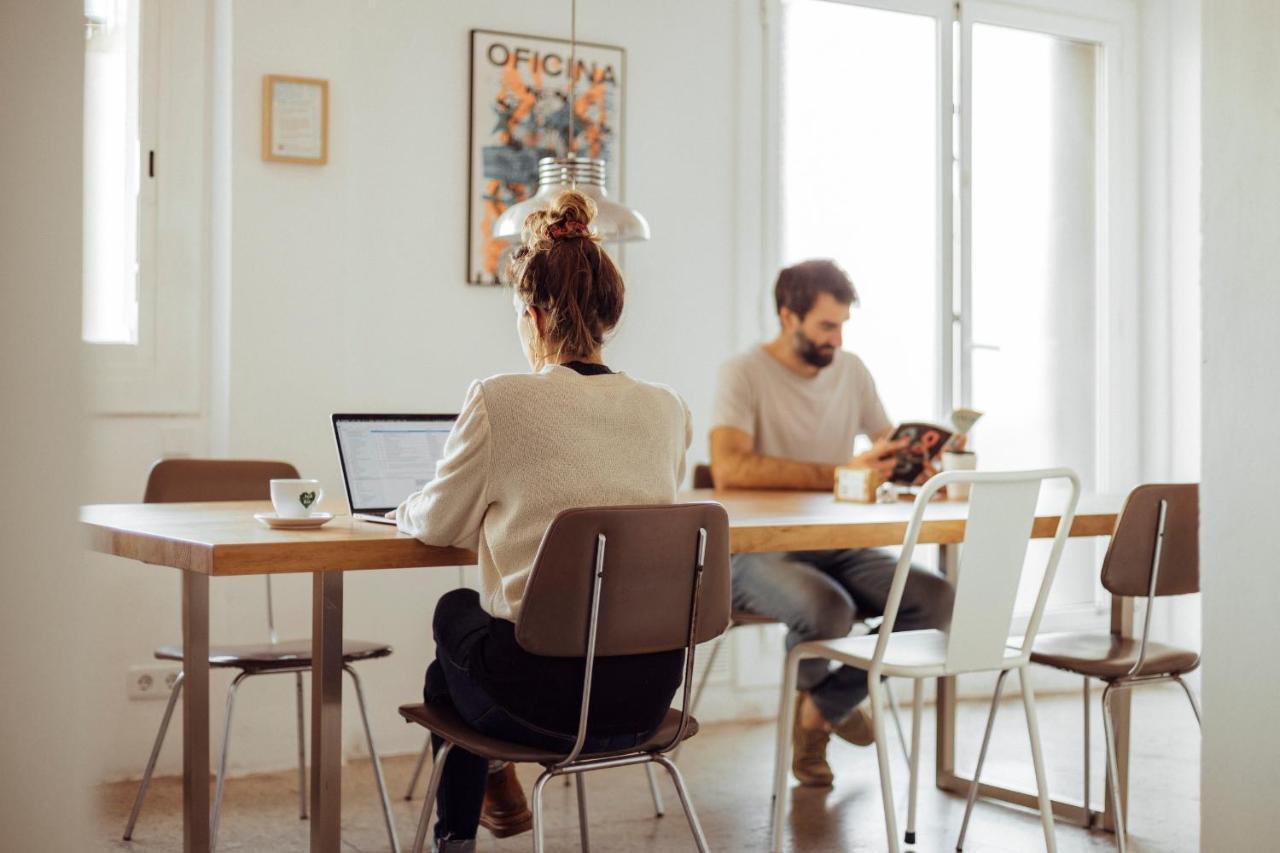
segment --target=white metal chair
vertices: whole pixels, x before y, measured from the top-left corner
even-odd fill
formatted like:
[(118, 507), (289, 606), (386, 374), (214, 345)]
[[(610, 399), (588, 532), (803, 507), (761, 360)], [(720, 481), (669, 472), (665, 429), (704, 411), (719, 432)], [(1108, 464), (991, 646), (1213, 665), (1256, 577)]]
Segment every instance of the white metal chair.
[[(1056, 851), (1052, 810), (1043, 768), (1032, 686), (1026, 674), (1034, 639), (1078, 503), (1080, 488), (1078, 476), (1067, 468), (1013, 472), (946, 472), (929, 479), (917, 496), (885, 610), (884, 620), (877, 635), (802, 643), (790, 651), (786, 663), (776, 752), (771, 850), (781, 851), (793, 708), (788, 700), (795, 685), (799, 661), (808, 658), (822, 658), (867, 669), (889, 851), (900, 850), (886, 738), (883, 676), (914, 679), (909, 797), (905, 843), (914, 844), (919, 767), (921, 719), (924, 679), (971, 673), (999, 672), (993, 703), (998, 701), (1006, 674), (1017, 669), (1036, 776), (1041, 819), (1048, 851)], [(972, 487), (952, 620), (949, 630), (892, 631), (916, 545), (930, 500), (941, 489), (952, 483), (970, 483)], [(1042, 482), (1056, 479), (1069, 480), (1071, 491), (1061, 515), (1033, 611), (1020, 646), (1011, 646), (1009, 638), (1013, 612)], [(970, 789), (970, 800), (976, 795), (978, 780), (976, 773)]]

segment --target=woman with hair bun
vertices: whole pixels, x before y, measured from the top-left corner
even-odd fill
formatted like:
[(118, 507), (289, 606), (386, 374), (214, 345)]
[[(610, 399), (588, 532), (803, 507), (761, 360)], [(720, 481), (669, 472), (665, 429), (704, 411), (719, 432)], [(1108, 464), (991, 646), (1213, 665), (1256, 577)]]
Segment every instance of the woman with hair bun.
[[(672, 389), (615, 372), (603, 363), (600, 351), (624, 310), (624, 286), (621, 274), (590, 229), (596, 206), (588, 197), (571, 190), (560, 195), (548, 209), (530, 214), (509, 269), (519, 339), (532, 373), (499, 375), (472, 383), (433, 480), (396, 509), (398, 528), (430, 545), (459, 547), (478, 551), (482, 590), (457, 589), (440, 598), (432, 621), (437, 653), (425, 676), (425, 702), (448, 701), (480, 733), (567, 753), (576, 739), (584, 660), (540, 657), (525, 652), (515, 641), (514, 628), (541, 538), (555, 516), (565, 509), (587, 506), (673, 503), (684, 474), (692, 423), (686, 404)], [(660, 725), (682, 676), (682, 651), (596, 659), (586, 752), (624, 749), (643, 741)], [(476, 828), (481, 823), (500, 837), (530, 829), (531, 817), (512, 767), (491, 768), (485, 760), (456, 746), (448, 755), (438, 796), (435, 851), (474, 851)]]

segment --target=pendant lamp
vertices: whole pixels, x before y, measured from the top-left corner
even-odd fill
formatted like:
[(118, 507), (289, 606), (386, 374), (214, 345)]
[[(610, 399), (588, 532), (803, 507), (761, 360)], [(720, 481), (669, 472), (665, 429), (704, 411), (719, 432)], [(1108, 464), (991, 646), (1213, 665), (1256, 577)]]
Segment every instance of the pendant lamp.
[(592, 224), (593, 232), (605, 242), (624, 242), (650, 239), (650, 231), (647, 221), (639, 212), (608, 197), (606, 183), (606, 164), (604, 160), (577, 156), (575, 149), (574, 99), (576, 86), (576, 0), (571, 1), (571, 44), (569, 68), (568, 119), (568, 155), (561, 157), (548, 157), (540, 160), (538, 170), (538, 189), (530, 198), (509, 207), (498, 217), (492, 228), (492, 236), (515, 242), (520, 239), (524, 221), (535, 210), (546, 209), (562, 191), (574, 189), (591, 198), (597, 206), (597, 214)]

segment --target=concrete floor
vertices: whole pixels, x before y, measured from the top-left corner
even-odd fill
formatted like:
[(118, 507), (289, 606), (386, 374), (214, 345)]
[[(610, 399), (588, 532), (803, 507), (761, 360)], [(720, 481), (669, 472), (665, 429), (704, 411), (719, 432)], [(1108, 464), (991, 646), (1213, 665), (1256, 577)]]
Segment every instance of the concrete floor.
[[(1130, 851), (1197, 851), (1199, 824), (1199, 737), (1193, 717), (1177, 687), (1152, 687), (1135, 694)], [(686, 747), (680, 762), (712, 849), (720, 851), (767, 851), (774, 726), (768, 723), (710, 725)], [(833, 741), (829, 756), (838, 778), (831, 790), (791, 788), (786, 836), (789, 851), (884, 851), (884, 825), (874, 751)], [(600, 851), (661, 851), (694, 849), (673, 788), (663, 780), (668, 812), (655, 820), (642, 768), (623, 768), (590, 774), (588, 784), (593, 848)], [(298, 819), (296, 770), (228, 780), (218, 851), (307, 851), (309, 824)], [(117, 783), (100, 787), (98, 822), (102, 842), (92, 850), (145, 852), (181, 849), (180, 779), (172, 777), (154, 781), (132, 843), (119, 840), (137, 783)], [(1079, 799), (1082, 776), (1080, 698), (1044, 696), (1038, 702), (1051, 791)], [(368, 762), (353, 761), (343, 770), (344, 850), (368, 852), (389, 850)], [(965, 803), (932, 787), (933, 715), (927, 707), (916, 851), (953, 851)], [(1037, 815), (1014, 808), (979, 804), (965, 848), (973, 853), (1043, 850), (1044, 843)], [(1002, 705), (985, 776), (990, 781), (1033, 788), (1023, 713), (1017, 701)], [(572, 789), (557, 782), (548, 787), (546, 818), (548, 850), (578, 849), (576, 801)], [(415, 757), (397, 756), (384, 761), (400, 841), (408, 852), (421, 802), (421, 787), (413, 803), (402, 800)], [(987, 708), (979, 703), (961, 704), (958, 766), (973, 767)], [(1112, 836), (1058, 823), (1057, 848), (1064, 853), (1114, 850)], [(1102, 796), (1103, 744), (1094, 692), (1093, 797), (1096, 808)], [(529, 834), (497, 841), (481, 829), (478, 849), (490, 853), (530, 850)], [(897, 748), (891, 752), (900, 828), (905, 819), (907, 769)], [(539, 768), (522, 765), (518, 771), (528, 790)]]

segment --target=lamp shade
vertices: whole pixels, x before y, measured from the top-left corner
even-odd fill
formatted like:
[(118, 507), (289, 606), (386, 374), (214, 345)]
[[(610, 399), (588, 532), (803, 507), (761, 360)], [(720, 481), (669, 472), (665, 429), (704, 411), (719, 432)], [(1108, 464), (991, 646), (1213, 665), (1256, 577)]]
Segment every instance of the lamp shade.
[(506, 209), (493, 224), (492, 233), (494, 237), (516, 242), (520, 240), (524, 221), (535, 210), (546, 209), (561, 192), (574, 189), (593, 200), (597, 207), (597, 214), (591, 225), (593, 233), (606, 242), (622, 242), (646, 240), (650, 237), (649, 224), (638, 211), (608, 198), (605, 182), (605, 164), (603, 160), (576, 157), (558, 158), (547, 157), (539, 161), (539, 182), (537, 190), (533, 196)]

